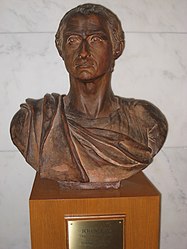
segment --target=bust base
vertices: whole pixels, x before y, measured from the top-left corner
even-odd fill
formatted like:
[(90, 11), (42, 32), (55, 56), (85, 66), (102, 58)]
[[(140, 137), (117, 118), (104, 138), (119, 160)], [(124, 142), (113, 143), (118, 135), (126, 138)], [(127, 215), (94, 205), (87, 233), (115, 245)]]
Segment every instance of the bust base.
[(123, 215), (125, 216), (124, 243), (123, 249), (159, 249), (160, 213), (160, 193), (142, 172), (141, 172), (124, 181), (119, 189), (113, 189), (87, 190), (61, 189), (57, 182), (45, 179), (41, 179), (37, 173), (36, 176), (29, 202), (30, 206), (30, 222), (32, 249), (72, 249), (68, 245), (66, 220), (67, 222), (67, 217), (81, 219), (81, 217), (96, 217), (100, 219), (107, 216), (116, 216)]

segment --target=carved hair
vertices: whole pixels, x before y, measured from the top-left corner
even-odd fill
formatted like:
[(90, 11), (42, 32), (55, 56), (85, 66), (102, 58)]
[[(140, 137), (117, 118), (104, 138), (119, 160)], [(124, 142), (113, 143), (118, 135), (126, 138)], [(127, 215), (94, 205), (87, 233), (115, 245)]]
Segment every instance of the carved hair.
[(120, 20), (118, 18), (112, 11), (101, 5), (95, 4), (84, 4), (76, 7), (67, 12), (64, 16), (60, 22), (57, 32), (55, 36), (55, 40), (56, 46), (61, 57), (62, 57), (63, 41), (63, 32), (67, 24), (69, 19), (76, 14), (87, 15), (95, 14), (95, 15), (103, 17), (106, 21), (110, 35), (111, 40), (113, 49), (113, 53), (115, 52), (116, 54), (115, 59), (119, 57), (122, 53), (125, 46), (125, 39), (124, 32), (122, 28)]

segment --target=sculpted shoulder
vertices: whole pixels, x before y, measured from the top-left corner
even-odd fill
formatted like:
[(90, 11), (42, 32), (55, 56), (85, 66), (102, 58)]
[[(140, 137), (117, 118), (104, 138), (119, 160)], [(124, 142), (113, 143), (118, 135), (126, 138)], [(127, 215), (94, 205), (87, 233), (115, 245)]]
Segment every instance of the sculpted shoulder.
[[(149, 119), (153, 119), (164, 123), (167, 129), (168, 127), (168, 126), (166, 118), (162, 112), (161, 113), (160, 109), (150, 102), (146, 100), (137, 99), (131, 98), (121, 98), (120, 96), (120, 104), (122, 108), (126, 109), (126, 108), (135, 115), (144, 121), (144, 122), (148, 123), (152, 120)], [(147, 119), (147, 122), (146, 121)]]
[[(39, 115), (44, 111), (48, 111), (55, 108), (57, 106), (59, 97), (60, 95), (56, 93), (51, 93), (53, 94), (45, 94), (45, 96), (43, 98), (39, 99), (34, 99), (30, 98), (26, 99), (26, 103), (30, 110), (37, 115)], [(21, 106), (22, 108), (22, 105)]]
[(11, 122), (10, 127), (10, 132), (13, 143), (17, 146), (21, 153), (26, 157), (29, 135), (31, 131), (31, 127), (32, 128), (34, 133), (37, 133), (35, 137), (40, 137), (42, 127), (43, 117), (44, 111), (45, 113), (47, 118), (53, 117), (51, 116), (54, 115), (58, 100), (59, 94), (46, 94), (43, 98), (39, 99), (34, 99), (30, 98), (26, 99), (26, 102), (20, 105), (20, 109), (14, 116)]
[(148, 142), (153, 151), (154, 156), (160, 150), (164, 143), (166, 139), (168, 131), (168, 124), (166, 118), (163, 113), (159, 110), (160, 109), (148, 101), (136, 99), (120, 98), (120, 105), (123, 111), (127, 117), (129, 117), (130, 122), (129, 126), (138, 127), (139, 127), (140, 131), (145, 131), (147, 135), (146, 135), (148, 138)]

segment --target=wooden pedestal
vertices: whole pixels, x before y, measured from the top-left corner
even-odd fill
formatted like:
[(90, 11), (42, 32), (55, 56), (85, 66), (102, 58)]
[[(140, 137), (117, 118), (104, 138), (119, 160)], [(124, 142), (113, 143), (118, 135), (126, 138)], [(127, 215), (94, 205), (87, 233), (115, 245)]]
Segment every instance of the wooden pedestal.
[[(57, 183), (46, 179), (41, 179), (37, 174), (36, 176), (29, 202), (30, 206), (30, 222), (32, 249), (68, 249), (66, 242), (67, 238), (65, 216), (85, 216), (122, 215), (126, 215), (125, 229), (124, 232), (125, 244), (124, 249), (159, 249), (159, 243), (160, 211), (160, 193), (152, 184), (142, 172), (125, 181), (120, 189), (116, 190), (64, 190), (60, 189)], [(108, 248), (112, 249), (116, 248)]]

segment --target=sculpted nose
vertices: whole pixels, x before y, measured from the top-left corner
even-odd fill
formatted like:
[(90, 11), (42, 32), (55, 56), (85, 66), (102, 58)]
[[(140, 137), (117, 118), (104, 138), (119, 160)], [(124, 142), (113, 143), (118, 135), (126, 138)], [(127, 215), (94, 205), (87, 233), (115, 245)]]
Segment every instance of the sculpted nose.
[(86, 57), (90, 56), (89, 47), (87, 43), (87, 41), (83, 40), (80, 48), (79, 57), (85, 59), (83, 58), (88, 58)]

